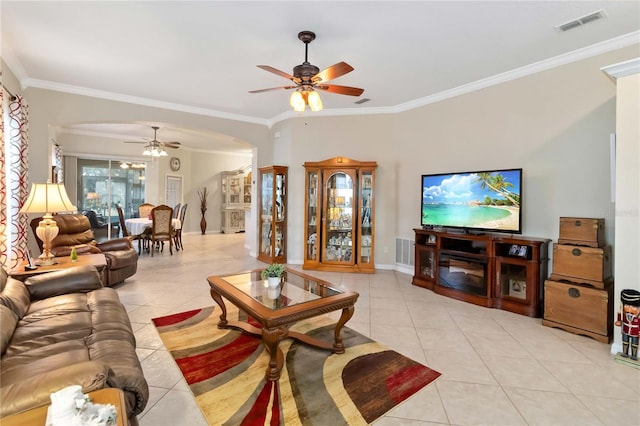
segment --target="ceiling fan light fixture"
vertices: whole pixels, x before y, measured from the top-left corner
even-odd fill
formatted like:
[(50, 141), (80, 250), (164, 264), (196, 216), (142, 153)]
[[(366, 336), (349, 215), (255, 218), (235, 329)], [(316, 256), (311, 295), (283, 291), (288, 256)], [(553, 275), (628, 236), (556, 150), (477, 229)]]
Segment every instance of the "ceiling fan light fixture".
[(294, 91), (291, 95), (290, 100), (290, 104), (296, 112), (304, 112), (306, 107), (306, 105), (304, 97), (301, 91)]
[(165, 149), (163, 148), (161, 148), (159, 152), (159, 156), (166, 156), (168, 155)]
[(314, 90), (313, 90), (309, 92), (307, 97), (307, 101), (312, 111), (317, 112), (315, 111), (320, 111), (323, 109), (323, 105), (320, 97), (318, 92)]
[(145, 147), (145, 148), (142, 155), (147, 156), (152, 156), (152, 153), (150, 149), (148, 148), (150, 147)]

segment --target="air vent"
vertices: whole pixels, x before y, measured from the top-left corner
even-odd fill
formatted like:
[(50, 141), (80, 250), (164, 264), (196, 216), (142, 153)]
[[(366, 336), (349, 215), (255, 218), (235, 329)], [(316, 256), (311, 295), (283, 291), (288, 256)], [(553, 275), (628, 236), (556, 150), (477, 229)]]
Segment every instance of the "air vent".
[(559, 25), (555, 26), (556, 30), (564, 32), (574, 28), (576, 28), (586, 24), (606, 17), (606, 12), (602, 9), (597, 11), (596, 11), (578, 18)]
[(367, 98), (363, 98), (359, 100), (354, 102), (356, 104), (362, 104), (370, 101), (372, 99)]

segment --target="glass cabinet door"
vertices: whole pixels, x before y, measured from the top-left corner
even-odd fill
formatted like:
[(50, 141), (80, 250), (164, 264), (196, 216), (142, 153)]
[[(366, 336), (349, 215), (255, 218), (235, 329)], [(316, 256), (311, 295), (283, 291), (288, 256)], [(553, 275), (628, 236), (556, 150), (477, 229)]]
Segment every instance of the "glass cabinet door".
[(275, 178), (275, 220), (276, 224), (274, 246), (274, 257), (286, 257), (285, 245), (286, 243), (285, 235), (286, 221), (285, 222), (286, 214), (286, 175), (282, 173), (276, 173)]
[(373, 226), (374, 221), (372, 216), (373, 212), (373, 181), (374, 177), (373, 170), (362, 170), (360, 176), (360, 207), (359, 224), (360, 228), (359, 237), (359, 264), (369, 264), (373, 262), (373, 241), (374, 237)]
[(326, 193), (324, 194), (325, 208), (324, 217), (326, 222), (325, 227), (323, 246), (323, 262), (328, 263), (354, 264), (354, 245), (353, 241), (354, 231), (354, 208), (353, 204), (354, 196), (354, 177), (346, 172), (338, 171), (333, 173), (328, 173), (325, 185)]
[(267, 166), (259, 169), (260, 173), (259, 182), (259, 250), (258, 259), (267, 263), (286, 263), (287, 259), (286, 248), (287, 234), (287, 221), (286, 217), (287, 211), (287, 166)]
[(321, 201), (318, 196), (318, 170), (312, 170), (307, 172), (307, 183), (306, 187), (307, 189), (306, 200), (307, 206), (305, 220), (305, 226), (306, 232), (305, 236), (306, 240), (305, 261), (318, 261), (320, 253), (319, 252), (318, 229), (320, 218), (318, 207)]
[(260, 221), (260, 253), (269, 256), (273, 256), (271, 243), (272, 231), (273, 190), (273, 172), (264, 172), (261, 176), (260, 188), (261, 192)]
[(228, 194), (229, 200), (229, 206), (240, 206), (242, 201), (241, 200), (241, 181), (242, 177), (239, 175), (234, 176), (228, 176), (229, 190)]

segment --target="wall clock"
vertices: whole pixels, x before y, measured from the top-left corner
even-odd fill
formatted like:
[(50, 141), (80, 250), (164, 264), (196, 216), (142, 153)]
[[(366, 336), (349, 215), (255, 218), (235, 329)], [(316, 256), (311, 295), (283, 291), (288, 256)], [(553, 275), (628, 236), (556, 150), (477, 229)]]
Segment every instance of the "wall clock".
[(180, 168), (180, 159), (176, 157), (172, 157), (170, 160), (170, 166), (172, 171), (178, 171)]

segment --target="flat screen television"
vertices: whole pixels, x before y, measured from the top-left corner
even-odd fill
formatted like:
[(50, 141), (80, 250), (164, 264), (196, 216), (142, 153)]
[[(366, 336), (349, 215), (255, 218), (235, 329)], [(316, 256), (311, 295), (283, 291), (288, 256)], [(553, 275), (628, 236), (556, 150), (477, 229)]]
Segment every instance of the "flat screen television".
[(522, 169), (507, 169), (483, 171), (456, 173), (421, 175), (421, 227), (426, 228), (434, 227), (455, 228), (469, 232), (476, 231), (503, 232), (520, 234), (522, 222), (521, 198), (522, 180)]

